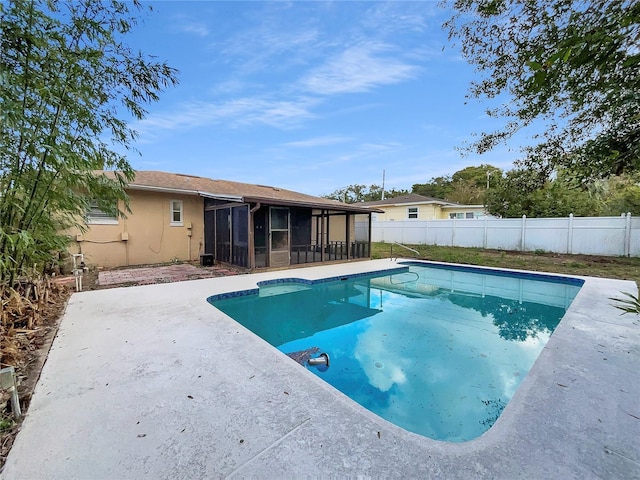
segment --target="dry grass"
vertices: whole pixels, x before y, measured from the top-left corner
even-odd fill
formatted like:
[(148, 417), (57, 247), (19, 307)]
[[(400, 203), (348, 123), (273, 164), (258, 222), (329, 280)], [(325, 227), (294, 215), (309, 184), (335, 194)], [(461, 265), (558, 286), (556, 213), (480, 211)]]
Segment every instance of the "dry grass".
[[(47, 277), (34, 279), (30, 278), (21, 279), (15, 288), (5, 288), (0, 291), (1, 304), (0, 315), (0, 363), (2, 368), (14, 366), (19, 383), (18, 390), (23, 414), (27, 409), (43, 363), (56, 330), (59, 319), (70, 294), (70, 290), (62, 285), (52, 284)], [(3, 466), (21, 423), (14, 420), (10, 407), (9, 396), (6, 392), (0, 392), (0, 467)]]
[[(393, 256), (412, 258), (418, 258), (435, 261), (513, 269), (521, 269), (535, 271), (630, 280), (640, 283), (640, 257), (618, 257), (558, 254), (539, 251), (535, 252), (522, 252), (491, 250), (486, 250), (475, 248), (445, 247), (425, 245), (407, 245), (420, 252), (419, 256), (397, 245), (393, 245)], [(373, 243), (372, 248), (372, 258), (389, 258), (391, 254), (391, 244), (385, 243)]]

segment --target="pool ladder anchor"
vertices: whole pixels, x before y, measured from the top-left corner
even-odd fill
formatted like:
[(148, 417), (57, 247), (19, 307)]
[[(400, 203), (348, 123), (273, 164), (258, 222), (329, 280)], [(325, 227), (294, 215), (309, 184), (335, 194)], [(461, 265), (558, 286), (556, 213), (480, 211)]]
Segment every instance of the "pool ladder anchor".
[(310, 358), (308, 359), (307, 364), (311, 366), (317, 367), (319, 371), (326, 371), (330, 365), (330, 359), (328, 353), (321, 353), (318, 357)]

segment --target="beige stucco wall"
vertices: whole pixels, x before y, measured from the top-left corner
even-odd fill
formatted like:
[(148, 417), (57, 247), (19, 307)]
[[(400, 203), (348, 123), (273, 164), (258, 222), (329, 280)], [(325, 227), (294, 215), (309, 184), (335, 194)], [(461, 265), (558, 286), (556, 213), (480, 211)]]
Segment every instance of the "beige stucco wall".
[[(72, 231), (72, 242), (69, 249), (70, 253), (84, 253), (86, 264), (105, 267), (163, 263), (172, 261), (197, 260), (203, 249), (204, 239), (203, 222), (204, 214), (202, 197), (140, 191), (129, 191), (131, 213), (127, 213), (127, 218), (118, 220), (117, 224), (111, 225), (90, 224), (87, 231), (83, 233), (79, 241), (73, 241), (80, 231)], [(183, 204), (183, 221), (181, 226), (171, 226), (170, 200), (181, 200)]]
[[(331, 216), (329, 226), (329, 241), (346, 241), (346, 215), (338, 215), (336, 216)], [(351, 242), (355, 241), (355, 214), (349, 214), (349, 220), (350, 228), (349, 232)]]
[[(329, 218), (329, 235), (328, 242), (337, 241), (346, 241), (346, 215), (331, 215)], [(355, 225), (356, 215), (351, 213), (350, 218), (350, 238), (351, 242), (355, 241)], [(311, 238), (313, 243), (316, 240), (316, 223), (314, 219), (311, 226), (312, 228)], [(314, 214), (318, 214), (318, 211), (314, 211)], [(361, 216), (366, 220), (367, 216)]]

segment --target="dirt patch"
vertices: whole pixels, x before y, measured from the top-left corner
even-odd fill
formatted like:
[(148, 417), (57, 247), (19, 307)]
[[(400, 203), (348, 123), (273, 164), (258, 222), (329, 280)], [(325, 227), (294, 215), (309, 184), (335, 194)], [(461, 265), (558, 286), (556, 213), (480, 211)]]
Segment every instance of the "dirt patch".
[[(23, 416), (28, 409), (34, 389), (46, 359), (61, 318), (72, 290), (63, 283), (52, 282), (47, 284), (47, 290), (40, 293), (47, 297), (36, 305), (28, 301), (20, 307), (3, 300), (2, 364), (2, 368), (14, 366), (18, 383), (18, 391)], [(4, 464), (21, 425), (21, 420), (14, 419), (9, 394), (0, 391), (0, 469)], [(37, 308), (37, 315), (33, 315), (32, 308)]]
[(145, 265), (104, 270), (89, 269), (83, 276), (83, 290), (88, 290), (169, 283), (192, 280), (230, 276), (248, 273), (248, 269), (244, 269), (230, 265), (201, 266), (195, 262), (176, 263), (155, 265)]

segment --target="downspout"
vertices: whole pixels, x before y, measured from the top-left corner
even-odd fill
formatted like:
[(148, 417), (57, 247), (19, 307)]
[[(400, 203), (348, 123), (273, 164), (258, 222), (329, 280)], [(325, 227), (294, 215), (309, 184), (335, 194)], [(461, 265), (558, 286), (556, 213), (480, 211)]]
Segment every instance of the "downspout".
[(321, 262), (325, 262), (325, 211), (323, 208), (321, 211), (321, 223), (320, 227), (321, 227), (320, 233), (321, 247)]
[(368, 257), (371, 258), (371, 254), (372, 236), (372, 213), (368, 213)]
[(248, 236), (249, 250), (249, 262), (250, 270), (255, 270), (255, 250), (254, 227), (254, 216), (255, 212), (261, 208), (261, 203), (258, 202), (254, 207), (250, 209), (249, 222)]
[(351, 249), (351, 237), (350, 232), (351, 228), (351, 224), (350, 219), (351, 221), (350, 213), (346, 211), (346, 233), (345, 231), (346, 237), (347, 259), (349, 261), (351, 257), (350, 253)]
[(130, 266), (130, 251), (128, 237), (128, 226), (127, 221), (125, 218), (123, 221), (123, 232), (127, 234), (126, 239), (127, 237), (127, 241), (125, 241), (125, 260), (126, 266)]

